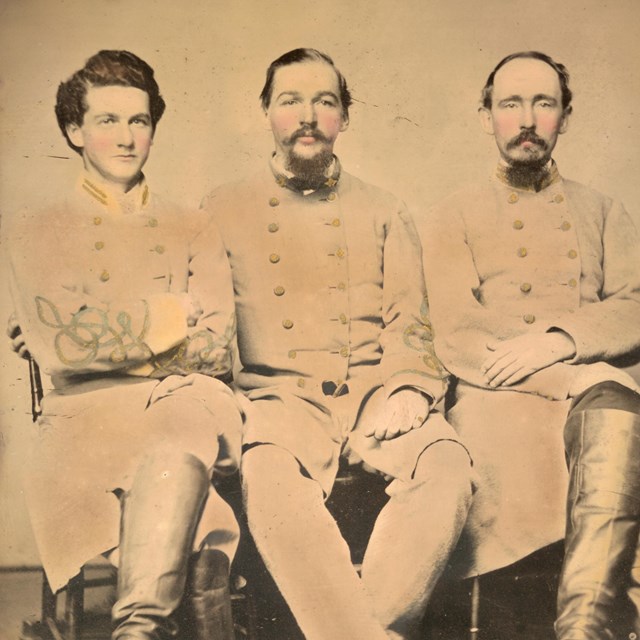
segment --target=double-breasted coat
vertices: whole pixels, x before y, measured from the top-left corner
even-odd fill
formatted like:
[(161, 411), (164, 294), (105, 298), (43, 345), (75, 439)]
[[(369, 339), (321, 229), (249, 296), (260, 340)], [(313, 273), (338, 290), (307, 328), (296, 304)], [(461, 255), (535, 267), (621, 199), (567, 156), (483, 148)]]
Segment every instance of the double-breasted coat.
[[(421, 250), (415, 227), (403, 204), (390, 194), (339, 170), (339, 163), (333, 176), (320, 188), (306, 194), (291, 186), (287, 177), (269, 168), (252, 178), (216, 189), (203, 203), (219, 226), (232, 268), (238, 318), (238, 338), (241, 366), (236, 381), (251, 401), (243, 442), (271, 442), (289, 450), (329, 494), (337, 470), (338, 460), (364, 400), (381, 387), (387, 396), (402, 387), (414, 388), (437, 402), (445, 390), (447, 376), (434, 354), (421, 263)], [(373, 466), (394, 477), (410, 477), (421, 452), (436, 439), (458, 437), (437, 413), (430, 416), (423, 428), (383, 444), (367, 438), (376, 451), (366, 452)]]
[[(469, 574), (482, 573), (504, 566), (564, 536), (567, 476), (562, 435), (573, 389), (583, 389), (602, 380), (614, 379), (634, 388), (634, 381), (621, 368), (639, 355), (640, 339), (640, 243), (637, 228), (621, 204), (575, 182), (561, 178), (554, 164), (549, 184), (539, 192), (511, 188), (503, 179), (500, 170), (486, 182), (468, 187), (441, 202), (420, 224), (436, 351), (445, 366), (458, 379), (447, 416), (471, 450), (480, 480), (463, 540), (460, 571)], [(543, 332), (555, 328), (565, 331), (576, 342), (576, 355), (569, 361), (553, 365), (510, 387), (493, 389), (486, 384), (480, 366), (488, 356), (487, 343), (532, 332)]]
[[(176, 446), (193, 453), (210, 466), (230, 468), (238, 463), (241, 420), (232, 392), (223, 381), (231, 373), (236, 324), (229, 264), (217, 231), (201, 212), (187, 213), (151, 194), (144, 181), (121, 199), (94, 180), (82, 176), (74, 193), (57, 206), (15, 215), (6, 233), (13, 304), (27, 347), (43, 371), (51, 376), (53, 389), (44, 397), (42, 415), (24, 467), (28, 506), (39, 551), (52, 587), (58, 590), (88, 559), (118, 545), (120, 507), (112, 492), (128, 488), (142, 456), (155, 446)], [(199, 537), (217, 529), (230, 539), (237, 539), (237, 526), (231, 513), (204, 512)], [(203, 310), (194, 326), (188, 326), (185, 302), (189, 299)], [(161, 401), (172, 410), (158, 413), (154, 406)]]

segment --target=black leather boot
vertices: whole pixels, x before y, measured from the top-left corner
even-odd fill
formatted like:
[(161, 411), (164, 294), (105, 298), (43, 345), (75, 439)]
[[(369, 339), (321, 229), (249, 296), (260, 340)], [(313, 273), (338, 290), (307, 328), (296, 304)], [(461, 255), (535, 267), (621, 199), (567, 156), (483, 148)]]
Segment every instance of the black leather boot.
[(229, 586), (229, 559), (222, 551), (214, 549), (203, 549), (194, 557), (189, 577), (189, 583), (187, 587), (188, 606), (191, 612), (195, 634), (194, 638), (189, 640), (231, 640), (235, 638)]
[(565, 559), (558, 592), (558, 616), (556, 630), (558, 640), (610, 640), (616, 637), (622, 602), (633, 590), (632, 571), (640, 534), (640, 417), (636, 412), (640, 406), (639, 395), (613, 382), (593, 388), (575, 402), (565, 428), (565, 440), (570, 478), (567, 507), (567, 526), (565, 544)]
[(117, 600), (111, 612), (115, 628), (112, 636), (113, 640), (164, 640), (177, 637), (177, 626), (172, 617), (183, 596), (189, 559), (191, 555), (195, 530), (209, 487), (209, 475), (204, 465), (195, 456), (180, 454), (170, 459), (164, 457), (144, 463), (138, 471), (130, 491), (125, 494), (121, 524), (120, 555)]

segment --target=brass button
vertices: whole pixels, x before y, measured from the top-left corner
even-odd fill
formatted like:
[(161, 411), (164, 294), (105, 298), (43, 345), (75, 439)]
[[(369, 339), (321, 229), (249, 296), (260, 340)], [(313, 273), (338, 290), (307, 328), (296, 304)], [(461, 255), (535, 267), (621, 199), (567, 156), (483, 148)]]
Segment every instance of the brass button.
[(331, 226), (337, 227), (341, 226), (341, 222), (339, 218), (334, 218), (331, 223), (333, 225)]
[(297, 352), (294, 350), (290, 350), (288, 353), (288, 357), (291, 359), (295, 359), (297, 355)]
[(342, 312), (339, 316), (339, 321), (343, 324), (347, 324), (347, 320), (348, 322), (347, 316), (343, 313)]
[(278, 198), (276, 197), (271, 197), (269, 200), (269, 204), (271, 207), (275, 207), (279, 205), (280, 202)]
[(157, 227), (158, 225), (158, 221), (157, 219), (152, 217), (148, 221), (148, 226), (151, 227)]
[(560, 229), (561, 228), (564, 231), (568, 231), (571, 227), (571, 223), (568, 221), (564, 221), (561, 225)]
[(518, 194), (514, 192), (508, 196), (508, 202), (512, 204), (518, 202), (519, 198)]
[(108, 271), (104, 269), (100, 275), (100, 279), (102, 282), (106, 282), (110, 279), (110, 275)]
[(560, 202), (561, 204), (564, 200), (564, 196), (561, 194), (556, 194), (554, 197), (554, 201), (559, 204)]
[(162, 245), (156, 245), (155, 250), (158, 254), (163, 254), (165, 251), (165, 247)]
[(294, 325), (293, 321), (289, 319), (285, 319), (282, 321), (282, 325), (286, 330), (291, 329)]
[(278, 263), (280, 261), (280, 257), (278, 254), (274, 253), (271, 253), (269, 257), (269, 261), (274, 264)]
[(513, 228), (517, 230), (519, 230), (523, 229), (524, 225), (524, 223), (520, 220), (518, 219), (513, 222)]
[(285, 294), (285, 289), (283, 286), (279, 285), (273, 289), (273, 293), (277, 296), (279, 297)]
[(526, 248), (522, 247), (518, 249), (517, 254), (520, 257), (526, 257), (528, 253)]
[(304, 388), (305, 386), (305, 380), (302, 378), (298, 378), (297, 382), (297, 386), (301, 388)]
[(94, 225), (98, 226), (99, 225), (102, 223), (102, 219), (100, 216), (96, 216), (93, 220)]
[(347, 346), (343, 346), (340, 350), (339, 353), (341, 357), (345, 358), (349, 356), (350, 351), (348, 347)]
[(268, 230), (270, 233), (274, 233), (278, 231), (279, 230), (279, 226), (278, 223), (274, 222), (273, 222), (268, 225)]
[(571, 288), (575, 288), (577, 285), (577, 281), (575, 278), (571, 278), (568, 282), (568, 286)]
[(338, 290), (343, 291), (346, 289), (346, 284), (343, 282), (339, 282), (337, 286)]
[(329, 201), (335, 201), (337, 197), (337, 196), (335, 192), (332, 192), (328, 194), (327, 199)]
[(520, 290), (524, 293), (528, 293), (531, 291), (532, 287), (533, 286), (529, 283), (525, 283), (527, 282), (520, 284)]
[(525, 314), (523, 317), (524, 322), (528, 324), (533, 324), (535, 321), (535, 316), (532, 314)]
[(336, 256), (340, 258), (344, 257), (345, 255), (345, 251), (341, 248), (336, 251)]
[(104, 242), (100, 241), (96, 241), (94, 245), (96, 250), (102, 250), (104, 247)]
[(111, 353), (109, 357), (112, 362), (117, 363), (122, 362), (126, 360), (126, 353), (125, 353), (121, 351), (115, 351)]
[(575, 259), (577, 256), (578, 255), (576, 251), (572, 249), (567, 254), (567, 256), (571, 259)]

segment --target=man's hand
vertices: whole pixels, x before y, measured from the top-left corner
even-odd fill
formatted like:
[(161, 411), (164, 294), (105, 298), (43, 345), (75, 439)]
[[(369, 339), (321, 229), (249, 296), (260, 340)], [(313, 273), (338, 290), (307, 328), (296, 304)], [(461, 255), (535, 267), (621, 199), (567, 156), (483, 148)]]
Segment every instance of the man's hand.
[(11, 341), (11, 347), (14, 352), (22, 358), (27, 359), (31, 356), (26, 346), (23, 335), (14, 313), (12, 313), (8, 319), (7, 330), (7, 334)]
[(487, 344), (487, 349), (492, 352), (482, 364), (481, 369), (485, 376), (486, 381), (491, 387), (508, 386), (518, 383), (528, 376), (555, 363), (571, 358), (575, 355), (575, 344), (569, 335), (561, 331), (555, 331), (541, 334), (527, 334), (503, 341), (492, 342)]
[(371, 423), (365, 427), (364, 434), (368, 437), (373, 437), (377, 440), (390, 440), (422, 426), (427, 419), (430, 409), (430, 401), (418, 391), (408, 388), (404, 388), (395, 392), (386, 400), (383, 410), (374, 413)]

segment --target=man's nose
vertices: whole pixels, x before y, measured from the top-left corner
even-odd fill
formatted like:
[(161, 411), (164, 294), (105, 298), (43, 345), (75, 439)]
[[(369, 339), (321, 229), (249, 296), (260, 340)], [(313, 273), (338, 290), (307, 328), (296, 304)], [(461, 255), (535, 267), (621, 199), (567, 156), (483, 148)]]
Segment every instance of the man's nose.
[(134, 139), (130, 125), (127, 123), (123, 123), (119, 126), (118, 130), (117, 145), (125, 147), (133, 147), (134, 143)]
[(314, 103), (308, 102), (310, 103), (303, 104), (300, 115), (300, 124), (316, 124), (316, 111)]
[(531, 128), (535, 127), (535, 116), (533, 106), (525, 104), (522, 108), (521, 115), (521, 128)]

